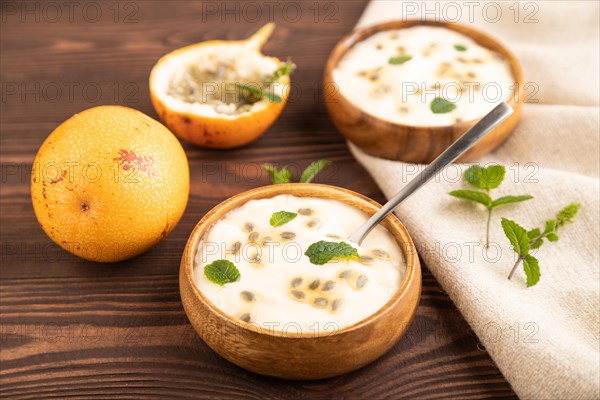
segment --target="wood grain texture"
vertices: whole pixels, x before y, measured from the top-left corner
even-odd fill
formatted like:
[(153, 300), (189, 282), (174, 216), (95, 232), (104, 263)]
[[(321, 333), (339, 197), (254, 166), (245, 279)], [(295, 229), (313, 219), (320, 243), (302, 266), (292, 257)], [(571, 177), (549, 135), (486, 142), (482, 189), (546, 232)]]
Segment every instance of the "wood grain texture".
[(479, 119), (459, 122), (449, 126), (413, 126), (390, 122), (365, 112), (338, 90), (333, 74), (336, 65), (353, 46), (376, 33), (397, 29), (403, 29), (421, 25), (443, 27), (460, 33), (471, 38), (480, 45), (503, 55), (511, 67), (514, 80), (514, 88), (505, 101), (514, 109), (514, 113), (500, 124), (463, 155), (457, 161), (473, 161), (496, 148), (505, 141), (512, 132), (520, 118), (525, 97), (525, 82), (523, 70), (517, 57), (494, 38), (466, 25), (433, 21), (424, 21), (412, 20), (386, 22), (359, 29), (345, 36), (333, 50), (326, 64), (324, 78), (324, 93), (327, 107), (335, 125), (345, 137), (369, 154), (388, 159), (414, 163), (428, 163), (432, 161), (476, 123)]
[[(14, 399), (71, 398), (213, 398), (217, 399), (266, 398), (346, 398), (512, 398), (516, 397), (462, 317), (425, 267), (423, 271), (423, 292), (417, 315), (402, 340), (378, 361), (356, 372), (327, 380), (294, 382), (261, 376), (241, 369), (219, 357), (199, 338), (185, 316), (179, 296), (178, 269), (185, 243), (194, 226), (209, 209), (231, 195), (268, 183), (268, 177), (260, 172), (260, 162), (290, 164), (296, 172), (316, 158), (328, 158), (335, 163), (316, 180), (354, 190), (382, 202), (383, 196), (363, 168), (355, 162), (327, 115), (320, 91), (324, 65), (328, 55), (340, 37), (351, 30), (367, 2), (358, 0), (319, 4), (318, 22), (314, 23), (313, 2), (298, 2), (305, 15), (295, 23), (283, 18), (281, 7), (273, 15), (278, 27), (264, 52), (282, 58), (290, 56), (300, 66), (294, 77), (302, 94), (289, 101), (280, 118), (264, 136), (248, 147), (225, 152), (204, 150), (184, 144), (190, 162), (192, 185), (188, 209), (174, 231), (155, 248), (137, 258), (114, 265), (100, 265), (81, 260), (60, 249), (47, 238), (35, 220), (29, 192), (29, 172), (37, 148), (55, 127), (79, 110), (102, 104), (118, 104), (133, 107), (157, 119), (148, 96), (148, 75), (152, 66), (164, 53), (187, 44), (216, 38), (237, 39), (246, 37), (267, 21), (267, 9), (257, 23), (229, 14), (224, 22), (221, 13), (206, 16), (205, 4), (218, 2), (170, 1), (99, 2), (103, 16), (96, 22), (86, 22), (81, 11), (89, 2), (81, 1), (70, 22), (66, 8), (60, 21), (50, 22), (46, 13), (20, 15), (2, 4), (0, 35), (2, 93), (0, 131), (1, 182), (0, 203), (1, 280), (0, 285), (0, 397)], [(110, 6), (116, 4), (120, 12), (116, 21)], [(54, 84), (63, 89), (59, 96), (50, 91)], [(135, 22), (124, 22), (133, 9)], [(336, 21), (325, 20), (333, 10)], [(39, 2), (26, 3), (32, 10)], [(93, 88), (101, 88), (97, 100)]]

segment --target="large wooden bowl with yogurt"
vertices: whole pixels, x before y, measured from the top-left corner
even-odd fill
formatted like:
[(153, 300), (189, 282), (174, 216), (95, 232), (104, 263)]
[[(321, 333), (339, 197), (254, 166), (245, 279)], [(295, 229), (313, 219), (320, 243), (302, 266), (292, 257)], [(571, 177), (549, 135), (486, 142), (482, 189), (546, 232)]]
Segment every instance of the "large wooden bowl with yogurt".
[(216, 352), (231, 362), (256, 373), (288, 379), (317, 379), (335, 376), (355, 370), (379, 358), (397, 342), (407, 329), (417, 310), (421, 288), (421, 270), (415, 247), (406, 229), (396, 217), (390, 214), (380, 224), (392, 238), (390, 242), (399, 249), (406, 269), (399, 279), (398, 288), (384, 305), (362, 320), (340, 329), (323, 329), (319, 331), (300, 332), (296, 330), (286, 331), (266, 328), (257, 324), (247, 323), (225, 312), (211, 301), (204, 291), (199, 288), (193, 271), (202, 266), (197, 259), (198, 250), (207, 234), (230, 211), (238, 209), (252, 200), (269, 199), (279, 195), (289, 195), (301, 198), (332, 199), (358, 210), (368, 216), (376, 212), (381, 207), (378, 203), (357, 193), (338, 187), (316, 184), (281, 184), (254, 189), (237, 195), (219, 204), (205, 215), (195, 227), (186, 245), (180, 267), (180, 294), (185, 311), (192, 325), (201, 338)]
[[(498, 102), (505, 99), (516, 112), (508, 118), (459, 159), (459, 161), (469, 161), (474, 160), (499, 146), (511, 133), (519, 120), (525, 96), (523, 70), (517, 58), (503, 45), (495, 39), (471, 27), (459, 24), (429, 21), (391, 21), (355, 30), (343, 38), (333, 50), (327, 62), (324, 74), (324, 92), (325, 102), (332, 120), (342, 135), (368, 154), (387, 159), (415, 163), (429, 163), (482, 117), (485, 111), (479, 117), (466, 119), (455, 118), (455, 120), (445, 124), (435, 124), (402, 122), (402, 118), (385, 118), (372, 112), (366, 111), (364, 106), (359, 105), (361, 96), (351, 90), (344, 90), (340, 82), (336, 81), (336, 69), (345, 56), (358, 44), (382, 32), (400, 30), (421, 26), (443, 28), (464, 35), (478, 45), (491, 51), (506, 63), (512, 74), (512, 84), (505, 87)], [(456, 56), (461, 62), (481, 64), (477, 58), (469, 59), (463, 46), (456, 42), (457, 51)], [(427, 99), (427, 91), (436, 89), (436, 85), (424, 87), (418, 84), (418, 88), (411, 86), (402, 87), (422, 94), (420, 98)], [(463, 87), (463, 96), (470, 96), (469, 91), (479, 90), (472, 81)], [(368, 64), (372, 62), (374, 53), (368, 53), (358, 59), (360, 63)], [(410, 117), (411, 110), (400, 102), (396, 109)], [(403, 65), (397, 65), (395, 76), (403, 80), (402, 69)], [(394, 62), (401, 64), (405, 63), (401, 52)], [(361, 73), (369, 79), (373, 78), (373, 74), (367, 71)], [(441, 70), (447, 76), (453, 73), (451, 67), (446, 70)], [(424, 46), (422, 55), (432, 50)], [(371, 105), (375, 111), (385, 108)], [(491, 99), (496, 96), (492, 92), (486, 96)], [(484, 105), (491, 110), (495, 104)], [(490, 85), (485, 92), (495, 88)], [(376, 45), (384, 48), (386, 43)], [(432, 114), (432, 121), (438, 117)], [(475, 77), (475, 73), (469, 73), (471, 77)], [(441, 83), (438, 89), (444, 87)], [(402, 52), (402, 46), (398, 46)]]

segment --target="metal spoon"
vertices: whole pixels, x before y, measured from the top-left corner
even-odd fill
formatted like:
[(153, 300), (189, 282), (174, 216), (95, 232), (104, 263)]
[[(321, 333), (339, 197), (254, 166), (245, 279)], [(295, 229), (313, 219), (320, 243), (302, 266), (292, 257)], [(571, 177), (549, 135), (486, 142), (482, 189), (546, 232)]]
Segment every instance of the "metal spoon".
[(390, 213), (403, 201), (419, 189), (432, 178), (438, 174), (442, 169), (455, 160), (474, 145), (482, 138), (505, 119), (515, 111), (505, 102), (502, 102), (487, 114), (450, 146), (405, 186), (391, 199), (355, 232), (347, 239), (360, 245), (369, 232)]

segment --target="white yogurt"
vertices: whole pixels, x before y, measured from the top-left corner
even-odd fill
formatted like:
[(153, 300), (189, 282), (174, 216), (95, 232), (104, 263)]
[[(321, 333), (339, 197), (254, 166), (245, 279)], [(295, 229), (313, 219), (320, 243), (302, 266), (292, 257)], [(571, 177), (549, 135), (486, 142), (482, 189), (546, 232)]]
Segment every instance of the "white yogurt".
[[(280, 195), (269, 199), (252, 200), (227, 214), (212, 226), (203, 239), (196, 254), (194, 274), (197, 286), (210, 301), (224, 312), (243, 322), (252, 323), (262, 328), (291, 333), (332, 332), (361, 321), (384, 306), (398, 290), (406, 270), (404, 255), (391, 234), (381, 226), (375, 227), (360, 247), (345, 239), (367, 219), (366, 214), (340, 201)], [(311, 244), (321, 240), (333, 242), (343, 241), (354, 246), (362, 258), (335, 259), (323, 265), (312, 264), (304, 253)], [(221, 286), (210, 281), (204, 275), (204, 267), (214, 261), (226, 259), (234, 263), (240, 272), (240, 280)], [(271, 215), (277, 211), (287, 211), (299, 214), (291, 221), (279, 227), (270, 226)], [(296, 234), (293, 239), (281, 239), (284, 232)], [(236, 241), (243, 245), (236, 255), (233, 250)], [(254, 226), (250, 233), (246, 226), (247, 222)], [(273, 241), (262, 245), (266, 236)], [(258, 244), (251, 243), (250, 234), (259, 238), (252, 237)], [(255, 301), (249, 301), (248, 291)], [(256, 254), (260, 254), (260, 261), (256, 261)], [(306, 209), (314, 212), (309, 216)]]
[[(515, 83), (509, 62), (501, 55), (477, 44), (473, 39), (450, 29), (428, 26), (417, 26), (403, 29), (379, 32), (352, 47), (339, 62), (333, 72), (334, 81), (338, 86), (341, 94), (363, 110), (377, 117), (391, 122), (417, 126), (444, 126), (480, 118), (501, 102), (511, 97)], [(455, 108), (451, 112), (433, 113), (431, 103), (437, 96), (454, 104)], [(390, 64), (390, 59), (395, 58), (399, 62), (404, 60), (398, 57), (412, 57), (408, 60), (396, 65)]]

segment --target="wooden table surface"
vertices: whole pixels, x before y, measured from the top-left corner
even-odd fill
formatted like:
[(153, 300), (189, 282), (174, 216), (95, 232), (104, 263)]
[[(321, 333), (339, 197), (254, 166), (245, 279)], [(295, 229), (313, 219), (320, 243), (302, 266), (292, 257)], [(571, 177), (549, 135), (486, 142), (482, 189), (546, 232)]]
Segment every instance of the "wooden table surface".
[[(185, 316), (178, 292), (178, 269), (182, 251), (193, 226), (210, 208), (231, 195), (269, 182), (265, 174), (258, 174), (260, 163), (267, 162), (303, 168), (312, 160), (326, 158), (335, 162), (317, 181), (355, 190), (381, 202), (385, 198), (365, 170), (353, 159), (345, 143), (328, 118), (319, 90), (325, 60), (337, 41), (354, 27), (367, 1), (313, 2), (254, 2), (255, 10), (244, 2), (156, 1), (136, 1), (20, 2), (2, 1), (1, 46), (1, 209), (0, 397), (18, 399), (67, 398), (346, 398), (511, 398), (516, 396), (460, 314), (425, 266), (419, 313), (405, 336), (383, 358), (356, 372), (328, 380), (294, 382), (260, 376), (237, 367), (219, 357), (198, 338)], [(134, 259), (114, 265), (93, 264), (70, 255), (51, 242), (36, 222), (30, 198), (29, 181), (32, 161), (43, 140), (61, 122), (83, 109), (103, 104), (118, 104), (133, 107), (157, 119), (148, 96), (148, 73), (158, 57), (173, 49), (207, 39), (235, 39), (247, 37), (271, 17), (278, 25), (264, 52), (283, 58), (290, 56), (299, 66), (293, 78), (300, 90), (275, 124), (260, 140), (245, 148), (229, 151), (211, 151), (184, 144), (191, 167), (191, 191), (187, 209), (177, 228), (155, 248)]]

